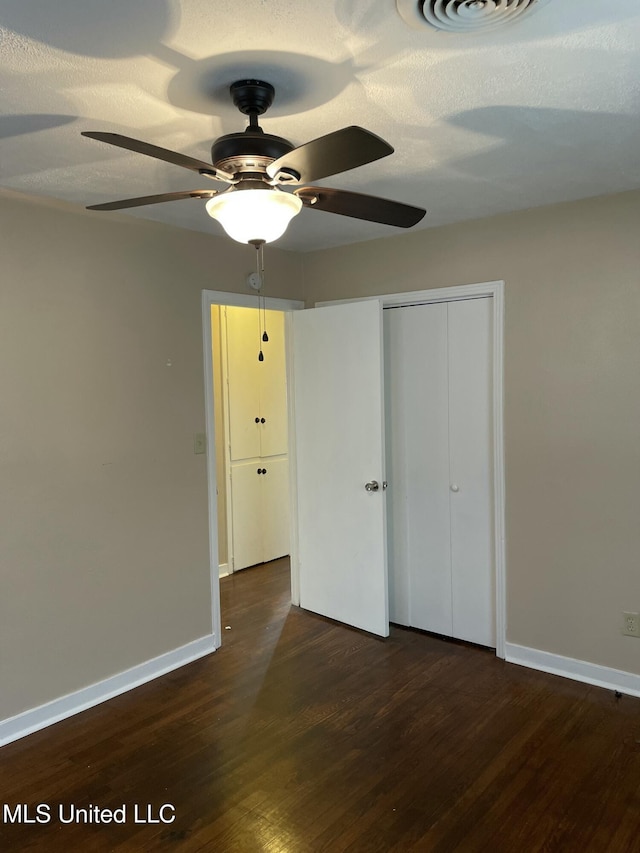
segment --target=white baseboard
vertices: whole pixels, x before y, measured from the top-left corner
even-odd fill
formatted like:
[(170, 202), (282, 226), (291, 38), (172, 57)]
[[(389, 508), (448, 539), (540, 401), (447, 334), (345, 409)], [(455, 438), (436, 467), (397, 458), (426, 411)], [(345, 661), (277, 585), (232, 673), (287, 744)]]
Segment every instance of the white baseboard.
[(223, 564), (219, 564), (219, 576), (220, 578), (228, 576), (231, 572), (230, 572), (228, 563), (221, 563)]
[(213, 635), (208, 635), (87, 687), (4, 720), (0, 721), (0, 746), (4, 745), (76, 714), (130, 690), (215, 651), (216, 648)]
[(640, 697), (640, 675), (554, 654), (547, 652), (510, 643), (506, 643), (505, 650), (505, 661), (612, 690), (632, 696)]

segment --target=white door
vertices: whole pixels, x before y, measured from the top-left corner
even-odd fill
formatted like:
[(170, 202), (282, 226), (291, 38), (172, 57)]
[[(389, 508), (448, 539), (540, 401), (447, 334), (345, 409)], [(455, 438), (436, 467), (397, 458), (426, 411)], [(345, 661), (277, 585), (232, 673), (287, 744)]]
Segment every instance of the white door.
[(372, 301), (295, 312), (292, 316), (292, 330), (296, 444), (296, 463), (300, 600), (301, 607), (381, 636), (389, 634), (385, 496), (382, 314), (379, 303)]
[(495, 624), (495, 561), (493, 548), (492, 431), (492, 314), (491, 299), (485, 298), (448, 303), (449, 407), (451, 546), (453, 617), (453, 636), (491, 647), (496, 645)]
[(448, 434), (447, 304), (442, 303), (389, 309), (384, 312), (387, 419), (387, 475), (393, 489), (389, 506), (390, 574), (390, 617), (393, 622), (449, 636), (453, 634), (450, 541), (450, 519)]
[(406, 307), (385, 311), (385, 336), (388, 395), (388, 475), (393, 488), (390, 521), (391, 621), (486, 645), (495, 646), (494, 571), (491, 472), (492, 401), (491, 300), (486, 298)]

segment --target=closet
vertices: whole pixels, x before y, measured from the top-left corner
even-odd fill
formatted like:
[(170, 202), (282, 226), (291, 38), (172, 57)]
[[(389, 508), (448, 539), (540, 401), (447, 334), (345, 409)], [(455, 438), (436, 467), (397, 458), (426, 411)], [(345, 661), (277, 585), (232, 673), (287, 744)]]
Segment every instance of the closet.
[(495, 645), (492, 469), (492, 314), (490, 297), (385, 309), (384, 313), (385, 387), (388, 500), (389, 596), (390, 618), (393, 622), (489, 646)]
[[(256, 309), (225, 307), (221, 313), (225, 381), (224, 388), (226, 438), (227, 444), (229, 529), (230, 555), (234, 571), (278, 558), (289, 553), (289, 505), (287, 411), (284, 314), (276, 311), (260, 312)], [(266, 326), (268, 341), (262, 341), (262, 332)], [(264, 356), (263, 362), (257, 358), (260, 350)]]

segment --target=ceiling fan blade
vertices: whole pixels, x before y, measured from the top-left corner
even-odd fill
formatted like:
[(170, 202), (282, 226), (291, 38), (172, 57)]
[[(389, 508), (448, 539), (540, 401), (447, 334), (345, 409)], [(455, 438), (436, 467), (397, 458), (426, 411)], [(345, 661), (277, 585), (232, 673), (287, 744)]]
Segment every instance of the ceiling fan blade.
[(190, 198), (201, 199), (209, 199), (218, 194), (217, 191), (201, 190), (188, 190), (127, 199), (95, 205), (88, 206), (87, 209), (105, 211), (122, 209)]
[(180, 166), (210, 177), (224, 181), (233, 181), (233, 175), (215, 168), (212, 164), (157, 146), (115, 133), (82, 131), (81, 135), (118, 147), (168, 162), (175, 165)]
[(418, 223), (426, 215), (426, 210), (416, 207), (374, 196), (323, 187), (303, 187), (293, 191), (298, 196), (306, 207), (397, 227), (408, 228)]
[(310, 141), (300, 146), (277, 159), (267, 166), (267, 172), (272, 179), (277, 178), (278, 182), (290, 184), (310, 182), (364, 165), (391, 154), (394, 149), (380, 137), (358, 126), (350, 126)]

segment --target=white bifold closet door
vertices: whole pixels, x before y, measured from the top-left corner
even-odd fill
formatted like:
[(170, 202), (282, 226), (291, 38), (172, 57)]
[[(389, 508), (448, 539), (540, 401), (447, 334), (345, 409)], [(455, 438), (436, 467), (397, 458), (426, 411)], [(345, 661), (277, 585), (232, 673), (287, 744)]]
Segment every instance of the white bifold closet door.
[(489, 646), (495, 645), (492, 467), (492, 317), (490, 297), (384, 310), (387, 454), (390, 619), (394, 622)]

